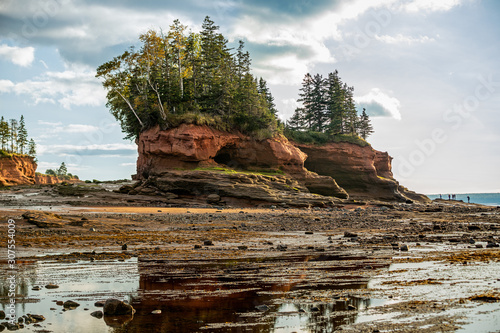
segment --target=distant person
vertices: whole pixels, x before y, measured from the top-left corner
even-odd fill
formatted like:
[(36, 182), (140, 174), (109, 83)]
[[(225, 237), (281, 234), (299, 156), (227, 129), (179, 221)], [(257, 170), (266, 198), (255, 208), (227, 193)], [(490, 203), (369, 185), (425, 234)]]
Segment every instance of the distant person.
[(467, 196), (468, 203), (470, 203), (470, 196)]
[(449, 193), (448, 196), (448, 200), (451, 200), (451, 197)]
[(439, 193), (439, 198), (442, 199), (442, 195), (440, 194)]

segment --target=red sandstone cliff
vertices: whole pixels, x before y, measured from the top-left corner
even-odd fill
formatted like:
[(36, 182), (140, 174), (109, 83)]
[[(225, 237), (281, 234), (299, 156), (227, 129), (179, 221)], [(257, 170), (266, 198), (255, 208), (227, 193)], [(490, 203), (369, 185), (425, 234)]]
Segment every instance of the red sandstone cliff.
[(255, 171), (270, 170), (280, 170), (307, 187), (311, 192), (324, 195), (346, 198), (348, 194), (337, 185), (331, 177), (318, 175), (309, 171), (304, 168), (304, 160), (308, 157), (302, 151), (290, 144), (285, 137), (280, 137), (262, 140), (256, 140), (239, 133), (230, 133), (219, 131), (208, 127), (188, 124), (183, 124), (179, 127), (167, 130), (160, 130), (158, 126), (141, 133), (136, 141), (139, 155), (137, 163), (137, 172), (136, 179), (146, 179), (150, 176), (157, 176), (169, 170), (184, 169), (194, 169), (199, 167), (216, 166), (226, 166), (232, 169)]
[(71, 180), (60, 179), (56, 176), (47, 175), (36, 173), (37, 164), (35, 163), (33, 158), (25, 155), (14, 155), (6, 157), (0, 157), (0, 186), (31, 185), (37, 184), (41, 185), (46, 184), (55, 184), (67, 181), (71, 182), (80, 181), (77, 179), (69, 179)]
[(308, 156), (304, 164), (307, 169), (322, 175), (330, 176), (353, 197), (363, 199), (374, 199), (394, 201), (413, 201), (426, 202), (430, 201), (427, 197), (408, 190), (400, 185), (394, 178), (392, 172), (392, 159), (387, 152), (382, 152), (375, 150), (370, 146), (362, 147), (358, 145), (345, 142), (339, 143), (329, 143), (321, 146), (315, 145), (293, 143), (297, 147), (307, 154)]
[(33, 158), (26, 156), (19, 156), (15, 155), (8, 157), (0, 157), (0, 186), (7, 186), (27, 184), (34, 184), (35, 180), (36, 163), (34, 162)]

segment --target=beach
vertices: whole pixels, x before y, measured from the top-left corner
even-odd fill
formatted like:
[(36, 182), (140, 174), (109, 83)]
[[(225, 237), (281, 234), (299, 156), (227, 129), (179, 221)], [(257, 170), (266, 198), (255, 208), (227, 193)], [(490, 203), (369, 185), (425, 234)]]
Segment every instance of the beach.
[[(16, 262), (16, 286), (15, 307), (17, 315), (38, 314), (46, 319), (35, 324), (21, 323), (26, 331), (40, 329), (44, 332), (80, 331), (83, 326), (86, 332), (270, 332), (367, 332), (384, 331), (419, 332), (498, 332), (500, 257), (500, 210), (496, 207), (442, 200), (427, 205), (359, 201), (322, 208), (294, 208), (267, 206), (257, 208), (212, 206), (194, 201), (174, 205), (155, 197), (120, 195), (110, 191), (99, 191), (81, 198), (56, 195), (58, 186), (41, 186), (0, 192), (1, 233), (8, 234), (8, 220), (15, 220)], [(96, 318), (90, 314), (102, 310), (96, 303), (111, 298), (126, 300), (135, 308), (135, 315), (129, 316)], [(5, 312), (9, 299), (5, 288), (1, 300)], [(80, 305), (70, 309), (62, 304), (69, 300)], [(4, 270), (2, 280), (13, 272)], [(7, 249), (5, 236), (0, 248)]]

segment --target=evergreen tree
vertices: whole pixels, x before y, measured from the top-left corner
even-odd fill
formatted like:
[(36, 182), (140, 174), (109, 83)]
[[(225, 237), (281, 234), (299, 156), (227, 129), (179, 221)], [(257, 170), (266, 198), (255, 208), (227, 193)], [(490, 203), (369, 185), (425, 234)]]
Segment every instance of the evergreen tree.
[(67, 168), (64, 162), (62, 162), (58, 170), (57, 171), (57, 175), (60, 176), (66, 176), (67, 174)]
[(328, 130), (329, 134), (344, 133), (345, 125), (346, 112), (345, 101), (345, 92), (343, 84), (339, 76), (337, 69), (335, 71), (329, 74), (327, 79), (326, 88), (326, 98), (327, 112), (329, 119), (329, 123)]
[(28, 133), (25, 124), (24, 117), (25, 116), (21, 115), (19, 123), (19, 126), (17, 134), (17, 145), (19, 149), (19, 154), (23, 154), (25, 153), (25, 149), (28, 143)]
[(5, 121), (3, 115), (0, 119), (0, 145), (2, 150), (6, 150), (8, 146), (8, 144), (10, 137), (10, 129), (7, 121)]
[(366, 110), (364, 107), (361, 116), (360, 114), (359, 123), (359, 133), (362, 138), (366, 140), (368, 136), (372, 134), (374, 132), (372, 124), (370, 119), (366, 112)]
[(31, 138), (28, 144), (28, 155), (32, 157), (36, 160), (36, 144), (33, 138)]
[(18, 148), (17, 145), (17, 139), (18, 123), (16, 119), (10, 119), (10, 134), (11, 144), (10, 151), (13, 153), (17, 153)]
[(103, 85), (107, 90), (108, 107), (113, 115), (120, 123), (128, 138), (135, 138), (144, 130), (158, 125), (163, 129), (178, 125), (183, 122), (210, 124), (219, 128), (238, 129), (249, 134), (254, 131), (266, 130), (273, 135), (277, 128), (276, 113), (274, 100), (264, 81), (260, 82), (255, 79), (250, 70), (251, 61), (249, 53), (244, 50), (244, 43), (240, 42), (237, 52), (233, 55), (228, 47), (228, 41), (218, 32), (219, 28), (209, 17), (205, 17), (200, 33), (186, 33), (186, 28), (177, 20), (170, 26), (170, 30), (167, 34), (150, 31), (140, 36), (142, 46), (140, 50), (131, 49), (98, 67), (96, 76), (103, 79)]

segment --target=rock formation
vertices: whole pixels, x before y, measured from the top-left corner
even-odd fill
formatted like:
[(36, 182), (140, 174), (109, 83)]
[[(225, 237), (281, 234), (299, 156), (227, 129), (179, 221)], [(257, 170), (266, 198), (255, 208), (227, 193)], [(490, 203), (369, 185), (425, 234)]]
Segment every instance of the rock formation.
[(427, 201), (426, 197), (409, 191), (400, 185), (393, 177), (391, 169), (391, 158), (387, 153), (379, 152), (368, 146), (364, 147), (349, 143), (331, 143), (321, 146), (298, 144), (292, 144), (283, 136), (262, 140), (257, 140), (239, 133), (230, 133), (216, 130), (206, 126), (184, 124), (178, 127), (166, 130), (155, 127), (141, 133), (137, 140), (138, 150), (137, 173), (134, 178), (141, 181), (135, 189), (126, 189), (132, 193), (173, 193), (177, 195), (218, 195), (224, 201), (235, 199), (258, 202), (293, 204), (296, 200), (301, 205), (320, 205), (331, 201), (322, 197), (348, 198), (348, 193), (355, 198), (406, 202), (415, 201)]
[(25, 156), (21, 156), (14, 155), (6, 157), (0, 157), (0, 186), (7, 186), (29, 184), (35, 184), (35, 178), (36, 164), (31, 157)]
[(72, 182), (78, 182), (78, 179), (74, 178), (68, 180), (59, 178), (56, 176), (36, 173), (37, 164), (35, 163), (33, 158), (25, 155), (12, 155), (10, 156), (6, 156), (0, 157), (0, 186), (31, 185), (57, 184), (65, 181)]
[(375, 150), (370, 146), (360, 146), (352, 143), (342, 142), (337, 143), (330, 143), (323, 145), (301, 144), (293, 143), (297, 147), (308, 155), (305, 164), (306, 168), (321, 175), (326, 175), (335, 179), (338, 184), (348, 192), (351, 197), (362, 199), (374, 199), (388, 201), (397, 201), (408, 202), (413, 201), (426, 202), (430, 201), (427, 197), (408, 190), (399, 184), (394, 178), (392, 172), (392, 157), (386, 152), (382, 152)]
[[(283, 174), (283, 178), (288, 178), (288, 185), (292, 188), (303, 187), (300, 191), (311, 192), (322, 195), (343, 198), (347, 198), (347, 193), (337, 185), (331, 177), (318, 175), (304, 168), (304, 160), (308, 157), (304, 153), (289, 143), (285, 137), (280, 137), (262, 140), (256, 140), (239, 133), (229, 133), (220, 131), (204, 126), (183, 124), (179, 127), (164, 131), (156, 127), (142, 133), (137, 140), (139, 156), (138, 158), (136, 179), (143, 180), (147, 179), (151, 176), (160, 176), (176, 170), (192, 170), (198, 168), (206, 168), (221, 167), (258, 173)], [(208, 176), (208, 172), (203, 175)]]

